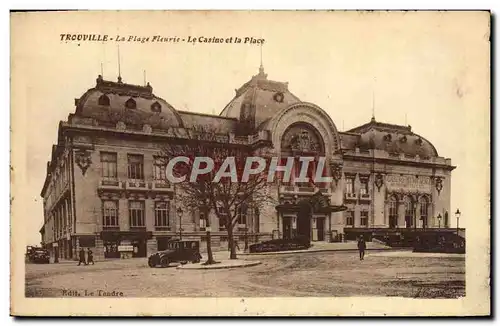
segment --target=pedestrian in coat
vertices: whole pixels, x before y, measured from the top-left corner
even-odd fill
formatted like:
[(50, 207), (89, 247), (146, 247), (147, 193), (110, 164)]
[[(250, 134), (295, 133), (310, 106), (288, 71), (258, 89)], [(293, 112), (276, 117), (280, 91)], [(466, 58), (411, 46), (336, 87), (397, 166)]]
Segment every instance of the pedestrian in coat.
[(360, 260), (364, 260), (364, 255), (366, 247), (366, 243), (362, 235), (361, 235), (358, 240), (357, 247), (358, 247)]
[(86, 265), (85, 256), (85, 252), (83, 248), (80, 248), (79, 255), (79, 261), (78, 266), (79, 266), (83, 263), (85, 265)]
[(93, 253), (91, 249), (89, 247), (87, 252), (88, 256), (87, 263), (88, 264), (92, 263), (93, 266), (95, 264), (93, 258)]

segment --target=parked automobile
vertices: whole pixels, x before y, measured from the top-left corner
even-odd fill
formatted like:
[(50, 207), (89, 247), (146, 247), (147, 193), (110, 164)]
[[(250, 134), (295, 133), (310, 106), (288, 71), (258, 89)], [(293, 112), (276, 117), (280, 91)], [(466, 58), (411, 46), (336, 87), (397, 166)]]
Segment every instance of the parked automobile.
[(153, 268), (157, 266), (166, 267), (173, 262), (179, 262), (182, 264), (186, 264), (187, 262), (198, 263), (203, 258), (199, 251), (200, 245), (199, 241), (174, 241), (167, 242), (167, 249), (162, 251), (157, 252), (149, 257), (148, 261), (148, 265)]
[(50, 263), (50, 254), (48, 250), (40, 248), (32, 248), (28, 254), (28, 260), (29, 262), (38, 263), (46, 263), (46, 264)]
[(310, 246), (310, 241), (305, 237), (301, 237), (300, 236), (290, 239), (277, 239), (266, 241), (259, 243), (250, 245), (249, 249), (250, 253), (269, 252), (281, 251), (298, 250), (308, 249), (311, 245)]

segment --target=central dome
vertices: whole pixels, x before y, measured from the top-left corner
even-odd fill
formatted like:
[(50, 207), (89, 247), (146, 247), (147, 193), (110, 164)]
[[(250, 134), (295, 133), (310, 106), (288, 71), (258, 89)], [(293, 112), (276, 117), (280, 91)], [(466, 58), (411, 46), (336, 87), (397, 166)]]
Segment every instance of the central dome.
[(220, 115), (225, 117), (236, 118), (240, 121), (241, 127), (239, 133), (250, 133), (258, 128), (259, 125), (270, 118), (279, 111), (293, 104), (300, 102), (300, 99), (291, 93), (288, 89), (288, 83), (268, 80), (263, 68), (261, 64), (258, 74), (254, 76), (237, 90), (234, 98), (226, 106)]

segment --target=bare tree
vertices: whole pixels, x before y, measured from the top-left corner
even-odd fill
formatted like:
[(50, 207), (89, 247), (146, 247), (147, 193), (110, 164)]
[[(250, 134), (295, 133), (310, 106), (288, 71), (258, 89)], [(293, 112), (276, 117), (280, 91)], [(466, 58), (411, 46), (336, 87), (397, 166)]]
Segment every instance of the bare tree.
[[(220, 135), (207, 127), (203, 126), (189, 130), (189, 137), (181, 143), (167, 144), (163, 150), (163, 156), (168, 160), (178, 156), (184, 156), (189, 158), (189, 162), (177, 163), (172, 172), (178, 176), (186, 175), (185, 180), (175, 185), (184, 203), (192, 208), (204, 209), (207, 217), (210, 211), (214, 211), (219, 220), (219, 224), (224, 226), (227, 233), (230, 251), (230, 259), (237, 259), (233, 234), (240, 214), (245, 212), (249, 207), (258, 208), (273, 200), (268, 191), (267, 168), (259, 173), (249, 175), (247, 180), (242, 180), (243, 173), (247, 159), (253, 155), (253, 148), (243, 144), (231, 144)], [(195, 180), (190, 178), (195, 157), (210, 157), (214, 163), (214, 168), (203, 174), (198, 175)], [(222, 177), (216, 178), (218, 171), (229, 172), (226, 160), (229, 156), (233, 161), (236, 170), (231, 177), (226, 174)], [(207, 230), (207, 247), (209, 258), (207, 263), (214, 263), (210, 243), (210, 232)], [(203, 169), (207, 165), (199, 167)]]

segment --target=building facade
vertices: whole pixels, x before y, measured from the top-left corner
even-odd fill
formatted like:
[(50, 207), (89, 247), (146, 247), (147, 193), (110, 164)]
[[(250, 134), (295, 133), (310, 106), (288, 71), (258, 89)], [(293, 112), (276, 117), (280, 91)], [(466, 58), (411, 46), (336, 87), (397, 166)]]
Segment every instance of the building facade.
[[(75, 100), (75, 111), (59, 124), (57, 144), (53, 146), (51, 160), (47, 164), (47, 176), (41, 193), (44, 209), (44, 223), (40, 231), (43, 244), (61, 258), (75, 259), (80, 247), (93, 249), (96, 259), (119, 257), (118, 246), (134, 246), (133, 256), (141, 257), (164, 248), (168, 240), (174, 238), (201, 240), (203, 248), (208, 221), (211, 226), (213, 247), (227, 248), (227, 233), (212, 211), (206, 216), (200, 211), (178, 210), (184, 204), (176, 200), (176, 187), (168, 182), (165, 172), (165, 160), (161, 159), (164, 144), (187, 138), (190, 131), (205, 128), (216, 134), (217, 142), (250, 148), (256, 156), (262, 153), (283, 158), (306, 156), (327, 158), (323, 173), (333, 178), (331, 183), (298, 182), (299, 168), (293, 168), (289, 182), (269, 184), (269, 192), (277, 202), (257, 209), (249, 209), (241, 213), (234, 233), (237, 240), (254, 242), (274, 238), (289, 238), (299, 234), (306, 235), (313, 241), (340, 241), (353, 232), (373, 232), (380, 230), (450, 228), (450, 206), (451, 160), (440, 156), (434, 146), (423, 137), (413, 132), (410, 126), (401, 126), (379, 122), (372, 118), (368, 123), (345, 132), (340, 132), (328, 114), (316, 105), (302, 101), (290, 92), (286, 83), (269, 80), (260, 66), (259, 73), (235, 91), (235, 95), (219, 115), (208, 115), (177, 110), (164, 100), (154, 94), (151, 85), (141, 86), (103, 80), (99, 75), (94, 87)], [(319, 208), (304, 212), (301, 203), (313, 198), (324, 204)], [(311, 174), (318, 167), (313, 160)]]

